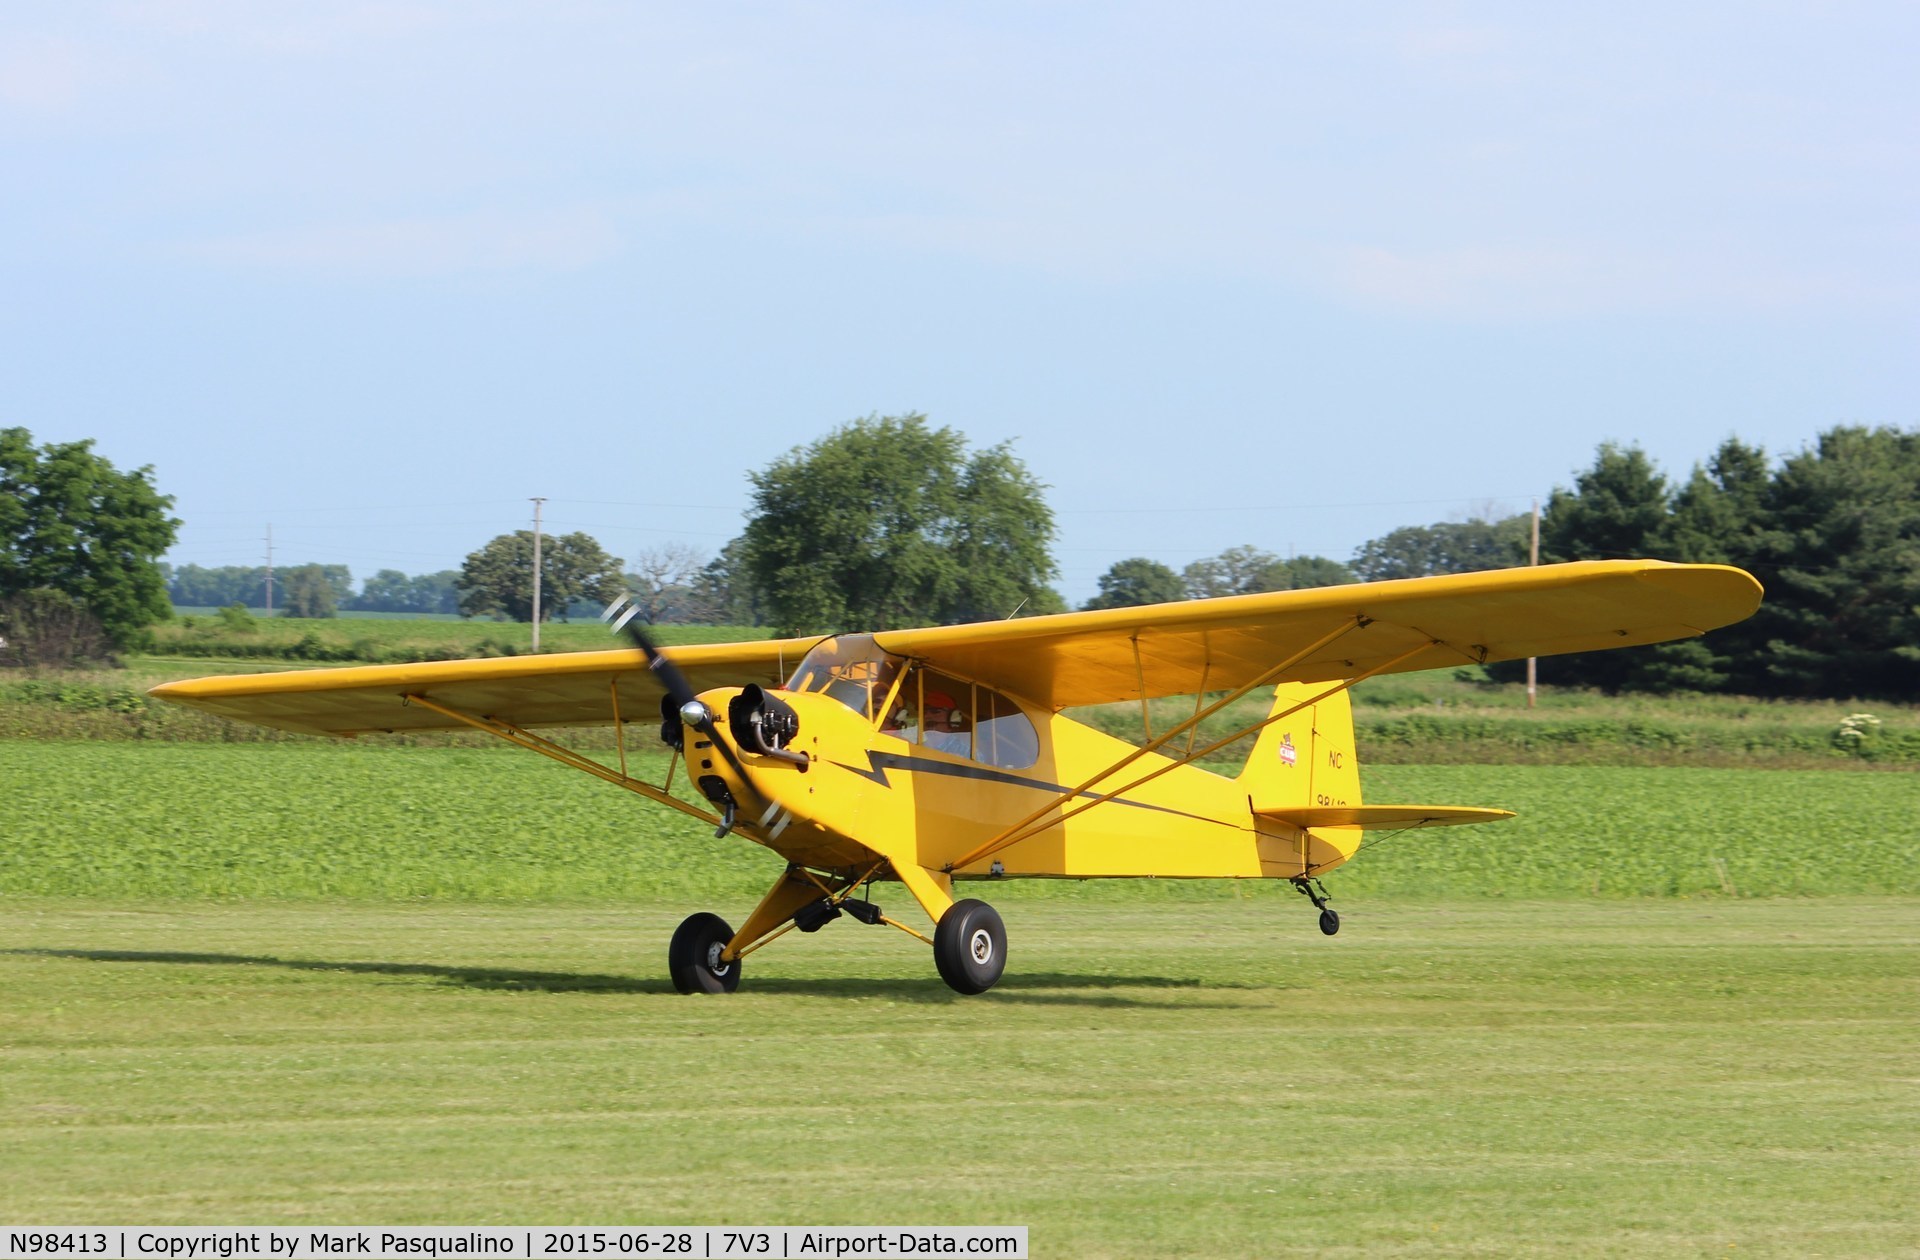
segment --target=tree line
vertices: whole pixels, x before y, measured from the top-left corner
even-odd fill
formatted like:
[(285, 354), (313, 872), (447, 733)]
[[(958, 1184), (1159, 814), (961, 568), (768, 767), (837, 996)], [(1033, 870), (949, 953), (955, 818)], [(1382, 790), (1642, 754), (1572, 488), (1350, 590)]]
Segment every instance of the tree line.
[(1555, 489), (1541, 516), (1542, 561), (1642, 557), (1735, 565), (1755, 574), (1767, 591), (1754, 617), (1704, 637), (1639, 652), (1589, 654), (1542, 665), (1551, 680), (1612, 690), (1694, 690), (1765, 696), (1913, 698), (1920, 693), (1920, 431), (1842, 425), (1821, 434), (1812, 445), (1775, 463), (1762, 449), (1730, 437), (1683, 481), (1672, 481), (1637, 447), (1606, 444), (1571, 488)]
[[(393, 569), (378, 570), (357, 593), (349, 567), (341, 565), (307, 564), (276, 567), (272, 572), (272, 609), (301, 617), (328, 617), (344, 611), (425, 614), (458, 614), (457, 569), (415, 576)], [(268, 572), (264, 565), (207, 567), (191, 564), (176, 566), (162, 564), (161, 569), (173, 607), (224, 607), (237, 604), (252, 609), (268, 608)]]
[[(1762, 695), (1911, 697), (1920, 687), (1920, 431), (1839, 426), (1783, 460), (1731, 437), (1683, 480), (1669, 479), (1637, 446), (1601, 445), (1592, 464), (1550, 495), (1541, 516), (1541, 561), (1642, 557), (1740, 565), (1768, 587), (1760, 614), (1708, 637), (1639, 652), (1557, 658), (1541, 666), (1548, 681), (1614, 690), (1690, 690)], [(542, 618), (583, 615), (630, 591), (647, 621), (753, 625), (791, 634), (962, 622), (1063, 611), (1052, 554), (1056, 526), (1041, 485), (1006, 444), (970, 451), (962, 434), (914, 414), (860, 418), (747, 474), (753, 491), (746, 529), (710, 559), (679, 543), (646, 550), (629, 565), (583, 532), (542, 537)], [(170, 605), (263, 604), (263, 569), (160, 565), (177, 527), (147, 468), (122, 475), (83, 442), (34, 449), (24, 429), (0, 430), (0, 638), (83, 636), (90, 620), (101, 643), (124, 649)], [(1498, 568), (1527, 563), (1530, 520), (1518, 516), (1401, 527), (1359, 546), (1347, 562), (1236, 546), (1176, 569), (1143, 556), (1121, 560), (1101, 576), (1090, 609)], [(494, 537), (455, 569), (415, 577), (382, 569), (357, 594), (345, 566), (312, 564), (276, 570), (277, 604), (294, 615), (327, 616), (339, 611), (447, 612), (527, 621), (532, 615), (533, 534), (524, 529)]]

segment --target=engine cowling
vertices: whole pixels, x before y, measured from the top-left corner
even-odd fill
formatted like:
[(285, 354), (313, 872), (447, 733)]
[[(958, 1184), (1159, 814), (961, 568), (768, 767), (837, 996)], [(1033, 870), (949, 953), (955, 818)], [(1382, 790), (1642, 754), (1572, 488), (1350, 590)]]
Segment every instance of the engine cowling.
[(741, 752), (786, 760), (804, 766), (808, 764), (806, 755), (790, 750), (800, 730), (799, 718), (792, 706), (757, 684), (748, 684), (728, 704), (729, 732)]

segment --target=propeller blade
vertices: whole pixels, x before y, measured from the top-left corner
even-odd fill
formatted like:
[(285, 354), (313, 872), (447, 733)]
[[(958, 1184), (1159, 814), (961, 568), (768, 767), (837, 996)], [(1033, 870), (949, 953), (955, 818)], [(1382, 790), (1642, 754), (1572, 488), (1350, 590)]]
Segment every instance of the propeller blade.
[(610, 631), (616, 634), (624, 632), (645, 655), (649, 668), (660, 681), (677, 710), (697, 697), (682, 673), (637, 624), (638, 605), (626, 594), (612, 602), (601, 618), (610, 622)]
[[(757, 797), (766, 799), (742, 761), (717, 730), (712, 712), (700, 701), (685, 677), (636, 622), (639, 608), (630, 595), (623, 594), (612, 603), (602, 615), (613, 633), (624, 633), (643, 652), (650, 670), (660, 682), (681, 719), (707, 738), (739, 778), (740, 782)], [(732, 827), (733, 817), (726, 813), (716, 837), (724, 836)]]

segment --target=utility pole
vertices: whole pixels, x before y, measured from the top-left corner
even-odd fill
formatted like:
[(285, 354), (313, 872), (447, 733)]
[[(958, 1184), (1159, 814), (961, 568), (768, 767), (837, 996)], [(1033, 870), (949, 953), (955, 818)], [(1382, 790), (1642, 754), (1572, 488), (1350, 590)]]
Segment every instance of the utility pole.
[(265, 609), (267, 615), (271, 616), (273, 609), (273, 549), (271, 523), (266, 526)]
[(535, 497), (531, 499), (534, 504), (532, 614), (532, 651), (537, 653), (539, 649), (541, 614), (542, 544), (541, 513), (545, 498)]
[[(1530, 558), (1530, 564), (1536, 567), (1539, 563), (1540, 515), (1538, 498), (1532, 499), (1532, 512)], [(1537, 688), (1537, 658), (1529, 656), (1527, 664), (1527, 709), (1535, 708)]]

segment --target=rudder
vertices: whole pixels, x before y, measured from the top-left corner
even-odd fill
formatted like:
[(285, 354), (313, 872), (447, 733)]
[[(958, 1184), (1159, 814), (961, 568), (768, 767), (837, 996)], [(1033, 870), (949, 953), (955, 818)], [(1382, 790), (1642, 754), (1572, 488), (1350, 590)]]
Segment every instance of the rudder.
[(1298, 709), (1263, 728), (1237, 781), (1243, 786), (1255, 813), (1279, 809), (1339, 806), (1359, 807), (1362, 803), (1349, 694), (1344, 688), (1307, 705), (1328, 687), (1326, 683), (1310, 684), (1282, 684), (1276, 687), (1269, 716)]

